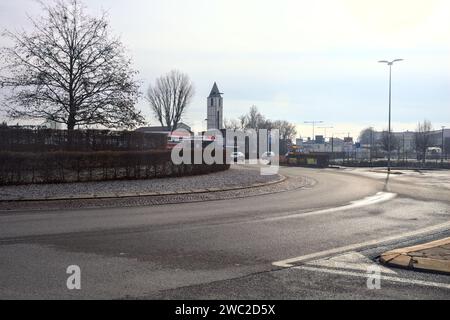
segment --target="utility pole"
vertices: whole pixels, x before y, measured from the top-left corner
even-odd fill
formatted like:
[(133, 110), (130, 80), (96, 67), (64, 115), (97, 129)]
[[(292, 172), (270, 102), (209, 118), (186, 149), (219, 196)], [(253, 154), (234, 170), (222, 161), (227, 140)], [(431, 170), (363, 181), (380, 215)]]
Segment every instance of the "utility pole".
[(325, 140), (327, 137), (327, 129), (332, 129), (335, 127), (331, 126), (327, 126), (329, 127), (319, 127), (319, 129), (324, 129), (324, 150), (326, 153), (327, 149)]
[(403, 131), (403, 162), (406, 162), (406, 156), (405, 141), (405, 134)]
[(331, 126), (327, 126), (329, 127), (317, 127), (320, 129), (324, 129), (324, 138), (328, 137), (327, 136), (327, 129), (332, 129), (335, 127)]
[(315, 125), (321, 123), (323, 123), (323, 121), (314, 120), (312, 121), (304, 121), (305, 124), (312, 124), (313, 131), (312, 131), (313, 133), (312, 140), (315, 140)]
[(334, 164), (334, 134), (332, 134), (331, 143), (331, 150), (333, 162)]
[(388, 171), (390, 174), (391, 168), (391, 95), (392, 89), (391, 91), (392, 85), (391, 87), (392, 79), (392, 65), (396, 62), (403, 61), (403, 59), (396, 59), (392, 61), (388, 61), (384, 60), (378, 62), (380, 63), (384, 63), (388, 65), (389, 67), (389, 119), (388, 124), (389, 122), (388, 129)]
[(441, 166), (443, 166), (444, 154), (445, 149), (444, 132), (445, 126), (442, 126), (442, 139), (441, 156)]
[(372, 127), (368, 128), (370, 129), (370, 142), (369, 157), (369, 161), (372, 166), (372, 161), (373, 143), (374, 139), (373, 141), (374, 136), (373, 138), (373, 132), (374, 128)]

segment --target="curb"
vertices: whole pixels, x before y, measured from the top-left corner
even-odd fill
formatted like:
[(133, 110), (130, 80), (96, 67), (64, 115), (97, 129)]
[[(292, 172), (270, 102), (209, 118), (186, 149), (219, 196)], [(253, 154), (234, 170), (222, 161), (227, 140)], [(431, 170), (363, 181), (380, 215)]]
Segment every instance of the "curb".
[(199, 189), (183, 190), (171, 192), (161, 192), (129, 193), (98, 195), (94, 194), (89, 196), (57, 197), (52, 197), (38, 198), (34, 199), (30, 198), (4, 200), (0, 200), (0, 203), (25, 202), (33, 202), (56, 201), (79, 200), (106, 199), (115, 199), (130, 198), (143, 197), (166, 196), (186, 195), (193, 194), (209, 193), (229, 191), (239, 190), (243, 190), (253, 188), (262, 187), (271, 185), (278, 184), (287, 180), (287, 177), (280, 174), (277, 174), (281, 177), (279, 179), (265, 183), (255, 183), (247, 186), (243, 186), (222, 188), (211, 188)]
[(450, 274), (450, 260), (439, 258), (430, 258), (422, 251), (433, 249), (439, 252), (448, 250), (448, 248), (443, 248), (443, 246), (450, 246), (450, 237), (419, 245), (396, 249), (383, 253), (380, 257), (380, 262), (385, 265), (418, 271), (431, 272)]

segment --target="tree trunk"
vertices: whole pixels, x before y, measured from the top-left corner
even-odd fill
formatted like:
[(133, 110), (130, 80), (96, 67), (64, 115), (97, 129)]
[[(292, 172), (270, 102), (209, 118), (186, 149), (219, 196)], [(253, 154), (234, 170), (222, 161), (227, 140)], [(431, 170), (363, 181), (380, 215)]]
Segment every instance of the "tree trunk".
[(71, 114), (69, 117), (67, 124), (67, 149), (70, 150), (73, 144), (73, 133), (76, 125), (75, 116)]

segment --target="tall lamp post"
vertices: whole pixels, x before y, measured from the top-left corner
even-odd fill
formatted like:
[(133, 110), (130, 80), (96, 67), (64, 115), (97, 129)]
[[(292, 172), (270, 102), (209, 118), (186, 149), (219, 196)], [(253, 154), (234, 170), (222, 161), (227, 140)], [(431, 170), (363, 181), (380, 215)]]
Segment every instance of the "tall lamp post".
[[(324, 142), (327, 137), (327, 129), (332, 129), (335, 127), (331, 126), (327, 126), (329, 127), (319, 127), (317, 128), (324, 129)], [(325, 152), (327, 152), (326, 144), (324, 144)], [(333, 151), (333, 141), (332, 143), (332, 153)]]
[(373, 138), (374, 127), (370, 127), (369, 130), (370, 128), (370, 141), (369, 158), (370, 163), (372, 166), (372, 160), (373, 148), (374, 136)]
[(389, 116), (388, 135), (388, 171), (390, 174), (391, 168), (391, 95), (392, 69), (392, 65), (396, 62), (403, 61), (403, 59), (396, 59), (392, 61), (382, 60), (378, 62), (380, 63), (384, 63), (388, 65), (389, 67)]
[(320, 129), (324, 129), (324, 138), (328, 137), (327, 136), (327, 129), (332, 129), (335, 127), (331, 126), (327, 126), (329, 127), (317, 127)]
[(323, 121), (320, 121), (315, 120), (311, 121), (304, 121), (305, 124), (312, 124), (313, 135), (312, 140), (315, 140), (315, 125), (318, 124), (323, 123)]

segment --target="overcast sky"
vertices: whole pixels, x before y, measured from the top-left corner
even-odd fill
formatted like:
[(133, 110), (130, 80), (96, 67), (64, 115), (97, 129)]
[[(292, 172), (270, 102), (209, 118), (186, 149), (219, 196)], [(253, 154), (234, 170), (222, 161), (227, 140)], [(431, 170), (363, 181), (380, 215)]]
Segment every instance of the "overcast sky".
[[(160, 75), (176, 68), (189, 74), (196, 87), (196, 95), (184, 121), (198, 131), (205, 127), (206, 99), (215, 80), (224, 95), (224, 114), (226, 118), (234, 118), (248, 111), (250, 105), (255, 105), (270, 119), (285, 119), (298, 124), (301, 137), (311, 136), (311, 129), (302, 122), (310, 120), (324, 120), (324, 126), (335, 126), (334, 131), (339, 137), (350, 131), (354, 135), (367, 125), (380, 129), (387, 127), (388, 87), (388, 66), (378, 64), (377, 60), (405, 58), (393, 68), (393, 121), (395, 130), (414, 129), (418, 120), (429, 119), (437, 129), (442, 125), (450, 126), (450, 0), (317, 0), (313, 1), (293, 0), (188, 0), (89, 0), (84, 2), (92, 14), (108, 10), (111, 27), (127, 47), (143, 84), (143, 91)], [(40, 15), (40, 6), (33, 0), (0, 0), (0, 28), (17, 29), (29, 27), (26, 14)], [(152, 124), (156, 124), (143, 100), (139, 105)], [(0, 45), (5, 45), (4, 39), (0, 39)], [(318, 128), (317, 134), (324, 133)]]

